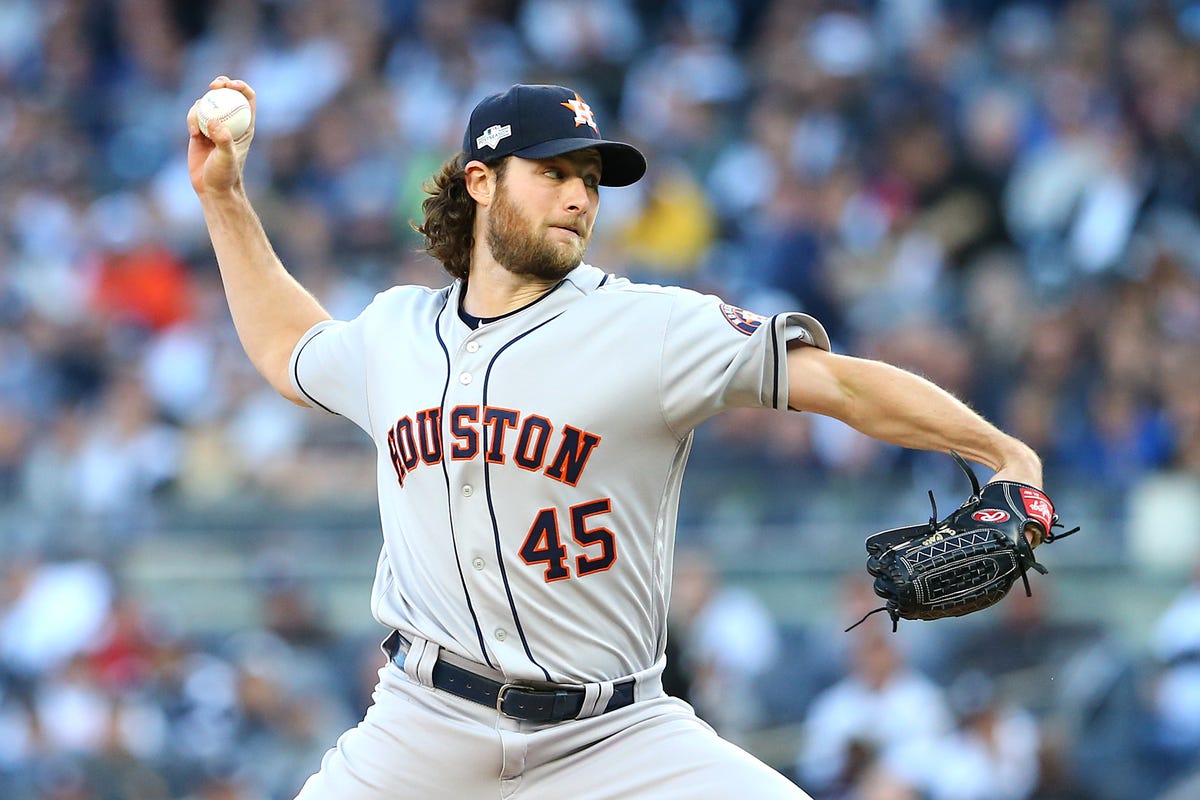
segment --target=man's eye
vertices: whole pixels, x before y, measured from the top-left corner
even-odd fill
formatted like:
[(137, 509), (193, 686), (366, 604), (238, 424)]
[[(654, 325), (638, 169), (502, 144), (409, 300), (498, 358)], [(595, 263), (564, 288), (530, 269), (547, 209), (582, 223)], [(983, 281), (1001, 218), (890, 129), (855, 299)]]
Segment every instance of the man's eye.
[(585, 185), (589, 188), (593, 189), (598, 188), (599, 184), (599, 177), (590, 175), (584, 178)]
[(545, 174), (548, 176), (557, 179), (561, 178), (563, 174), (561, 170), (557, 168), (550, 168), (545, 171)]

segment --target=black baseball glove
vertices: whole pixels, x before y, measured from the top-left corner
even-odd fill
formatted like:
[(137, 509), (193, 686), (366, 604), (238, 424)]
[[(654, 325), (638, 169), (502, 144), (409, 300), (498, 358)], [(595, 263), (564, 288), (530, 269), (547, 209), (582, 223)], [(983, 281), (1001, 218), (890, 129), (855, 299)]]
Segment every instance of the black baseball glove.
[(1004, 597), (1018, 577), (1023, 583), (1027, 595), (1032, 594), (1026, 572), (1031, 568), (1043, 574), (1048, 570), (1036, 560), (1027, 532), (1035, 544), (1048, 543), (1077, 532), (1079, 528), (1056, 534), (1053, 529), (1062, 527), (1048, 497), (1040, 489), (1018, 482), (994, 481), (981, 488), (973, 469), (956, 451), (950, 453), (971, 481), (972, 495), (956, 510), (938, 522), (936, 503), (930, 490), (932, 513), (928, 523), (882, 531), (866, 538), (867, 569), (874, 578), (874, 592), (887, 602), (867, 615), (886, 610), (896, 630), (899, 618), (929, 620), (968, 614), (989, 607)]

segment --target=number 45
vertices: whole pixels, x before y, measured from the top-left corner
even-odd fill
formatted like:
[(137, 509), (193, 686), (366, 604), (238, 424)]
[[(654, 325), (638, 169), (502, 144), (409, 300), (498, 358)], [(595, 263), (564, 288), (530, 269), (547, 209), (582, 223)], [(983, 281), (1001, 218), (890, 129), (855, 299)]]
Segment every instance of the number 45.
[[(550, 582), (571, 578), (571, 571), (567, 564), (567, 547), (561, 541), (557, 508), (544, 508), (539, 511), (519, 551), (521, 558), (529, 565), (545, 564), (544, 581)], [(587, 528), (589, 517), (611, 512), (611, 501), (606, 498), (572, 506), (569, 510), (572, 537), (582, 547), (600, 546), (599, 556), (578, 555), (575, 559), (576, 574), (580, 577), (609, 569), (616, 560), (616, 545), (613, 533), (605, 527)]]

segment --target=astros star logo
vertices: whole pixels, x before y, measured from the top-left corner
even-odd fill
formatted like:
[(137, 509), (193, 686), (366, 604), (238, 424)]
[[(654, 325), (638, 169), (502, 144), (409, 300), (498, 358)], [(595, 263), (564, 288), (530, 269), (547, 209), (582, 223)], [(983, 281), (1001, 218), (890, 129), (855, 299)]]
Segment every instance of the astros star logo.
[(598, 132), (598, 128), (591, 108), (576, 92), (573, 99), (563, 102), (560, 104), (574, 112), (574, 122), (576, 127), (586, 124)]
[(721, 304), (720, 308), (726, 320), (737, 330), (747, 335), (751, 335), (768, 318), (728, 304)]

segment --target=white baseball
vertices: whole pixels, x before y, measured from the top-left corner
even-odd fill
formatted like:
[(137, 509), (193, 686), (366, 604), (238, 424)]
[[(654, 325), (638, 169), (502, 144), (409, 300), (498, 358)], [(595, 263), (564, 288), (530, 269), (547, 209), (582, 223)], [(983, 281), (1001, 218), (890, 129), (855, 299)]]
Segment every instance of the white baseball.
[(201, 132), (209, 135), (208, 122), (213, 119), (220, 119), (230, 131), (235, 140), (243, 136), (250, 126), (252, 114), (249, 102), (245, 95), (234, 89), (225, 87), (208, 90), (197, 104), (197, 119)]

